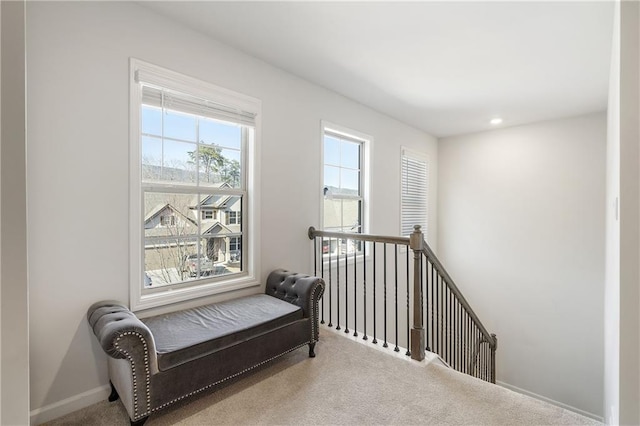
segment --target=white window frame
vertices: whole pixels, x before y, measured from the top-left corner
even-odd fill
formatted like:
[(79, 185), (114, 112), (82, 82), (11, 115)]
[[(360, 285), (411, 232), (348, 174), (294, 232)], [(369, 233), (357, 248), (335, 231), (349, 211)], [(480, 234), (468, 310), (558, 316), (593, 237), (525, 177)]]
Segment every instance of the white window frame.
[[(360, 189), (362, 204), (362, 221), (360, 233), (364, 234), (369, 233), (370, 225), (370, 175), (372, 156), (372, 147), (374, 139), (371, 135), (328, 121), (322, 119), (321, 123), (320, 142), (320, 196), (320, 229), (325, 230), (324, 219), (324, 168), (325, 164), (324, 157), (324, 139), (327, 132), (361, 143)], [(334, 198), (340, 198), (349, 199), (349, 197), (342, 197), (336, 194)], [(362, 254), (359, 252), (356, 257), (361, 260)], [(325, 263), (329, 255), (323, 255)], [(352, 255), (348, 257), (352, 260)]]
[[(137, 311), (249, 287), (260, 285), (260, 258), (258, 251), (260, 244), (259, 215), (260, 197), (258, 179), (260, 172), (258, 159), (261, 134), (261, 100), (238, 93), (131, 57), (129, 78), (130, 84), (130, 222), (129, 226), (130, 242), (130, 306), (132, 310)], [(255, 127), (253, 140), (249, 142), (245, 148), (245, 165), (244, 176), (247, 196), (243, 197), (243, 208), (246, 220), (243, 226), (243, 269), (241, 273), (197, 281), (196, 285), (171, 287), (151, 293), (143, 294), (144, 272), (144, 235), (141, 169), (141, 106), (142, 94), (141, 85), (137, 83), (137, 76), (139, 72), (153, 79), (153, 83), (170, 90), (193, 95), (224, 105), (233, 107), (255, 114)], [(179, 191), (179, 184), (174, 187), (169, 186), (165, 188)]]
[(429, 213), (430, 175), (430, 162), (427, 154), (403, 146), (401, 147), (400, 164), (400, 201), (399, 199), (400, 212), (399, 235), (404, 236), (409, 236), (407, 235), (403, 235), (403, 230), (404, 210), (403, 212), (404, 203), (405, 189), (403, 185), (403, 178), (404, 158), (406, 157), (418, 161), (424, 162), (426, 167), (425, 182), (426, 199), (425, 220), (421, 230), (423, 233), (426, 241), (429, 230), (428, 221), (429, 223)]

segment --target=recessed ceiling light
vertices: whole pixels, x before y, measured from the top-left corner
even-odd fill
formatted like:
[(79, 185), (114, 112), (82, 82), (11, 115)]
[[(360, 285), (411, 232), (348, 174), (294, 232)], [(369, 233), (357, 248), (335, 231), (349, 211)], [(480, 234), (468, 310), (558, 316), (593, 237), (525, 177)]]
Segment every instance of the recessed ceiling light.
[(490, 124), (495, 125), (501, 124), (504, 121), (500, 118), (493, 118), (492, 120), (491, 118)]

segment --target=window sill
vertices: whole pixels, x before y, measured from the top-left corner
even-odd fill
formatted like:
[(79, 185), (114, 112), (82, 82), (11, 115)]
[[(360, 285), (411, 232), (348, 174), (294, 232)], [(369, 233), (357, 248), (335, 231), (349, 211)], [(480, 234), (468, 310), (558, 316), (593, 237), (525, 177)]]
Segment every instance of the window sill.
[(240, 277), (223, 281), (205, 283), (195, 286), (176, 289), (174, 288), (168, 288), (164, 291), (143, 295), (139, 293), (131, 297), (131, 305), (130, 309), (135, 312), (199, 298), (261, 285), (255, 277), (245, 275)]

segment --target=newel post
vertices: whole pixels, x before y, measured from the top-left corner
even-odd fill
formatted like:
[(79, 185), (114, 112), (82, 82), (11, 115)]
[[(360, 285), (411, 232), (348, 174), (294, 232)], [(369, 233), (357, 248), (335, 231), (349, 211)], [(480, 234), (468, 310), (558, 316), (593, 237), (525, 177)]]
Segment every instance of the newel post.
[(410, 349), (412, 359), (422, 361), (425, 357), (425, 349), (426, 345), (425, 330), (422, 323), (421, 286), (421, 261), (423, 246), (423, 235), (420, 225), (415, 225), (413, 233), (410, 236), (410, 247), (414, 253), (414, 259), (413, 312), (413, 326), (411, 330), (411, 336)]

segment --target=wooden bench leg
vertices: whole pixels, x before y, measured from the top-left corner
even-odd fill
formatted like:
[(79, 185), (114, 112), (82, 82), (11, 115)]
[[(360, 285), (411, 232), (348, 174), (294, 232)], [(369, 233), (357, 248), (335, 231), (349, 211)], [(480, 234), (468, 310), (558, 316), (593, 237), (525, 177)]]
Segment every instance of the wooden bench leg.
[(108, 400), (109, 402), (113, 402), (119, 399), (119, 396), (112, 382), (110, 381), (111, 390), (111, 394), (109, 395)]
[(316, 356), (314, 351), (315, 345), (315, 343), (309, 343), (309, 357), (313, 358), (314, 357)]

